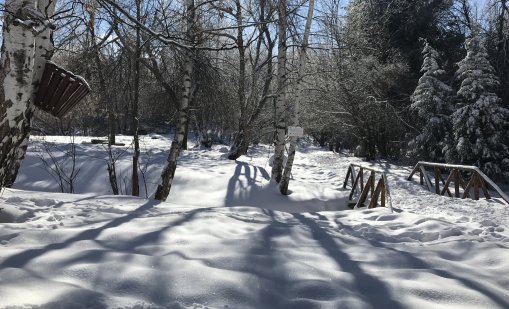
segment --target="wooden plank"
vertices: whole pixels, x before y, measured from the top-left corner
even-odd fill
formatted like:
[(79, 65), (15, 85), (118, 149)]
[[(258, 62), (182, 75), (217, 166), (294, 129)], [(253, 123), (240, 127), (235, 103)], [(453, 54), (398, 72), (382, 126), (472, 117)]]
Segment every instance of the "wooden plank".
[(378, 198), (382, 189), (382, 186), (383, 180), (381, 177), (376, 186), (376, 188), (373, 192), (368, 208), (376, 208), (377, 206)]
[(359, 179), (361, 174), (359, 173), (358, 173), (354, 181), (354, 185), (353, 183), (352, 188), (349, 196), (349, 200), (352, 200), (353, 195), (356, 190), (356, 188), (358, 184)]
[(351, 173), (352, 166), (350, 165), (348, 168), (346, 176), (343, 184), (343, 188), (346, 188), (348, 183), (349, 178)]
[(61, 99), (63, 94), (69, 86), (70, 82), (69, 77), (64, 74), (60, 74), (60, 81), (55, 91), (55, 92), (51, 98), (48, 98), (49, 109), (51, 110), (55, 109), (57, 110), (59, 109), (57, 104), (60, 100)]
[(381, 181), (382, 179), (382, 184), (381, 201), (381, 205), (382, 207), (386, 207), (385, 203), (386, 201), (386, 192), (385, 179), (382, 175)]
[[(455, 170), (452, 170), (444, 184), (444, 188), (442, 189), (440, 193), (441, 195), (445, 195), (445, 192), (448, 191), (448, 187), (452, 180), (454, 179), (455, 175)], [(452, 196), (450, 192), (449, 191), (449, 196)]]
[(39, 87), (38, 92), (36, 96), (36, 101), (34, 102), (38, 107), (42, 107), (43, 105), (43, 99), (48, 87), (53, 71), (50, 66), (53, 66), (47, 63), (44, 70), (42, 78), (41, 78)]
[(485, 197), (485, 198), (490, 199), (491, 199), (491, 197), (487, 188), (486, 183), (482, 177), (480, 176), (479, 175), (479, 179), (483, 193)]
[(53, 110), (53, 114), (58, 117), (58, 115), (62, 113), (63, 110), (66, 110), (69, 105), (69, 103), (70, 99), (75, 97), (76, 91), (77, 93), (80, 89), (79, 90), (80, 84), (78, 83), (72, 83), (71, 85), (62, 96), (57, 103), (58, 107), (58, 109)]
[(464, 191), (464, 196), (466, 196), (461, 198), (463, 198), (467, 197), (470, 198), (470, 195), (468, 191), (466, 190), (468, 185), (466, 183), (462, 175), (461, 176), (461, 172), (458, 171), (458, 175), (459, 181)]
[(390, 192), (389, 185), (387, 178), (385, 173), (382, 173), (382, 177), (384, 180), (385, 192), (387, 196), (387, 200), (389, 204), (389, 208), (391, 212), (393, 212), (392, 199)]
[(448, 187), (449, 186), (445, 186), (445, 182), (442, 174), (441, 173), (440, 169), (439, 168), (438, 173), (440, 180), (446, 189), (447, 194), (448, 192), (449, 197), (452, 197), (452, 195)]
[(452, 173), (454, 176), (455, 193), (455, 197), (458, 198), (460, 197), (459, 187), (460, 185), (460, 177), (461, 177), (460, 173), (458, 169), (454, 169), (453, 168)]
[(500, 196), (506, 203), (507, 204), (509, 204), (509, 196), (502, 191), (491, 179), (482, 172), (479, 168), (475, 167), (475, 171), (479, 174), (481, 178), (483, 178), (487, 185), (488, 183)]
[(61, 95), (57, 102), (55, 103), (55, 107), (59, 110), (63, 108), (64, 105), (68, 100), (74, 93), (78, 88), (80, 84), (76, 82), (76, 80), (70, 77), (68, 77), (69, 85)]
[(364, 189), (364, 170), (361, 166), (360, 171), (361, 172), (359, 172), (361, 176), (360, 177), (360, 187), (361, 193)]
[(63, 106), (56, 116), (61, 117), (62, 117), (68, 112), (82, 99), (89, 93), (89, 89), (80, 85), (80, 87), (73, 95)]
[(433, 193), (432, 186), (431, 182), (425, 171), (424, 166), (420, 165), (421, 174), (422, 174), (427, 186), (428, 190)]
[(355, 175), (356, 177), (355, 173), (355, 169), (352, 165), (351, 168), (351, 178), (350, 176), (352, 185), (353, 189), (354, 187), (353, 182), (354, 184), (354, 178), (356, 178)]
[(369, 182), (369, 184), (371, 187), (371, 198), (372, 198), (374, 193), (375, 187), (375, 182), (376, 178), (375, 171), (372, 170), (371, 173), (370, 179), (371, 177), (371, 182)]
[(415, 173), (419, 170), (419, 164), (416, 164), (412, 171), (411, 172), (407, 179), (408, 180), (410, 181)]
[(369, 176), (371, 177), (369, 177), (366, 185), (362, 191), (358, 201), (357, 202), (354, 208), (359, 208), (364, 206), (364, 203), (370, 190), (370, 186), (372, 175)]
[(434, 167), (434, 171), (435, 185), (435, 192), (436, 194), (440, 194), (440, 175), (439, 177), (440, 172), (438, 167)]
[(51, 79), (48, 86), (46, 91), (43, 96), (44, 100), (43, 104), (41, 106), (44, 110), (48, 110), (50, 108), (49, 103), (47, 99), (53, 96), (56, 89), (60, 81), (60, 78), (58, 72), (54, 72), (51, 77)]
[(473, 185), (474, 193), (474, 200), (479, 200), (480, 196), (479, 187), (480, 187), (479, 182), (479, 177), (476, 172), (472, 176)]
[(463, 198), (470, 197), (469, 192), (473, 184), (474, 179), (473, 175), (465, 188), (464, 195), (463, 193)]

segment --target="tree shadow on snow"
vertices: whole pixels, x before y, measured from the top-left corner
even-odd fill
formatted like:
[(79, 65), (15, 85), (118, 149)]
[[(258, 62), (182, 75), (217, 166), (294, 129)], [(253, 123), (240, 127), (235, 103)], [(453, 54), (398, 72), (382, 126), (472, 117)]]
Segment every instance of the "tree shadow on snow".
[[(394, 253), (399, 257), (404, 259), (398, 262), (399, 266), (405, 265), (406, 269), (427, 270), (434, 275), (456, 281), (465, 287), (478, 292), (494, 302), (502, 308), (509, 308), (509, 300), (502, 297), (493, 292), (491, 289), (478, 282), (469, 279), (443, 269), (437, 269), (423, 260), (408, 252), (399, 250), (372, 239), (362, 238), (372, 246), (390, 251)], [(350, 230), (349, 234), (354, 235), (356, 234), (352, 228), (337, 221), (336, 221), (340, 229), (348, 229)]]
[(344, 252), (340, 248), (331, 235), (312, 219), (299, 214), (292, 215), (304, 225), (308, 227), (313, 237), (343, 271), (350, 273), (353, 277), (354, 283), (360, 297), (374, 308), (380, 308), (403, 309), (402, 304), (395, 300), (385, 283), (378, 278), (363, 271), (359, 263), (353, 260)]
[(42, 248), (26, 250), (20, 253), (12, 255), (4, 260), (0, 265), (0, 269), (8, 267), (22, 268), (32, 260), (46, 253), (56, 250), (63, 249), (76, 242), (86, 240), (93, 240), (97, 237), (104, 231), (111, 228), (117, 227), (139, 217), (144, 212), (161, 202), (158, 201), (150, 200), (132, 212), (124, 216), (112, 220), (100, 227), (86, 230), (62, 242), (49, 244)]
[[(236, 161), (237, 166), (234, 173), (229, 181), (225, 198), (224, 205), (228, 207), (243, 206), (250, 206), (288, 212), (330, 211), (344, 210), (348, 209), (348, 191), (344, 189), (344, 195), (335, 199), (323, 200), (318, 198), (314, 198), (307, 200), (293, 200), (289, 197), (281, 194), (277, 187), (268, 182), (270, 181), (270, 175), (264, 168), (257, 166), (253, 166), (245, 162), (240, 161)], [(261, 184), (265, 181), (264, 185)]]

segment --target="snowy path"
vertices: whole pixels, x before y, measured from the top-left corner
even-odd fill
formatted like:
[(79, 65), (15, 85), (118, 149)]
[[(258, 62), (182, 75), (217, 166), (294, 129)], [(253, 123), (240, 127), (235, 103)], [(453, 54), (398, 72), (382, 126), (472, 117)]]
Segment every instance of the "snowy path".
[(407, 174), (406, 168), (377, 164), (388, 171), (395, 209), (393, 214), (386, 209), (347, 211), (343, 198), (345, 192), (339, 188), (348, 163), (347, 158), (313, 148), (298, 154), (291, 196), (283, 197), (270, 187), (267, 178), (266, 153), (261, 149), (253, 157), (234, 162), (220, 160), (220, 152), (190, 151), (185, 154), (174, 190), (167, 204), (139, 198), (107, 196), (101, 192), (75, 195), (6, 189), (0, 198), (0, 207), (5, 208), (0, 217), (0, 226), (0, 308), (105, 308), (509, 308), (509, 260), (508, 207), (494, 202), (458, 200), (433, 195), (402, 177)]

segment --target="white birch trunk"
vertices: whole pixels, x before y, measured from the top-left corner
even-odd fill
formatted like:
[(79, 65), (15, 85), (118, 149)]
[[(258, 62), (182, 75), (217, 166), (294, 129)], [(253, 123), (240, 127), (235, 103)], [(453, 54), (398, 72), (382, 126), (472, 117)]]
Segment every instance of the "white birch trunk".
[[(35, 52), (34, 56), (33, 77), (32, 79), (33, 89), (32, 101), (35, 101), (35, 99), (44, 70), (46, 61), (50, 60), (54, 53), (54, 47), (51, 40), (51, 35), (52, 31), (50, 28), (46, 28), (35, 37)], [(57, 0), (37, 0), (37, 10), (41, 12), (45, 16), (49, 19), (54, 15), (55, 11), (55, 7)]]
[[(293, 126), (299, 126), (300, 104), (303, 98), (303, 82), (304, 70), (307, 58), (306, 53), (308, 45), (309, 37), (313, 14), (314, 6), (314, 0), (309, 0), (309, 5), (305, 28), (302, 43), (298, 61), (298, 78), (296, 88), (296, 97), (294, 101), (293, 120)], [(285, 195), (287, 195), (291, 172), (295, 156), (297, 140), (297, 137), (291, 137), (288, 157), (287, 161), (280, 184), (280, 192)]]
[[(155, 199), (162, 201), (165, 201), (169, 194), (174, 176), (177, 166), (177, 162), (182, 146), (186, 132), (186, 127), (189, 120), (189, 104), (191, 92), (194, 61), (194, 52), (188, 50), (186, 53), (186, 60), (184, 68), (183, 87), (183, 93), (180, 106), (178, 124), (167, 161), (161, 175), (161, 181), (157, 188), (155, 195)], [(187, 32), (188, 40), (194, 44), (195, 36), (193, 29), (195, 21), (195, 13), (194, 0), (186, 0), (187, 16)]]
[(6, 9), (3, 28), (2, 70), (0, 77), (1, 87), (0, 100), (1, 104), (0, 109), (1, 116), (0, 125), (0, 186), (11, 186), (15, 179), (22, 159), (26, 150), (28, 132), (32, 108), (32, 81), (34, 50), (34, 33), (22, 22), (26, 20), (22, 10), (29, 6), (33, 8), (35, 3), (21, 0), (8, 0), (5, 4)]
[(275, 139), (274, 143), (275, 147), (274, 160), (271, 176), (272, 180), (279, 183), (282, 177), (284, 157), (285, 139), (285, 131), (286, 127), (285, 118), (285, 97), (286, 75), (286, 53), (287, 49), (286, 42), (287, 35), (286, 18), (286, 0), (279, 0), (278, 5), (278, 55), (277, 90), (277, 95), (275, 105)]

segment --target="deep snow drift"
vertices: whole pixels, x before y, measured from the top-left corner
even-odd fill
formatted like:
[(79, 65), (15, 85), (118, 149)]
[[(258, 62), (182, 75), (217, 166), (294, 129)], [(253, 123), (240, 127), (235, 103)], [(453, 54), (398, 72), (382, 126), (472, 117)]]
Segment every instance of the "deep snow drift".
[[(312, 146), (300, 147), (296, 157), (290, 196), (281, 196), (269, 182), (271, 147), (257, 146), (249, 156), (235, 162), (224, 160), (224, 149), (183, 151), (176, 179), (167, 203), (159, 203), (148, 199), (109, 195), (104, 149), (101, 145), (78, 144), (77, 160), (79, 171), (74, 195), (39, 191), (59, 191), (58, 183), (44, 169), (38, 148), (43, 142), (33, 141), (14, 189), (4, 189), (0, 197), (0, 303), (0, 308), (436, 308), (509, 308), (509, 257), (508, 206), (494, 201), (461, 200), (433, 195), (417, 184), (404, 180), (411, 168), (381, 163), (373, 164), (387, 171), (394, 209), (349, 210), (346, 192), (341, 187), (349, 161), (357, 159), (324, 151)], [(170, 144), (166, 138), (158, 136), (156, 140), (146, 136), (143, 162), (150, 162), (146, 174), (148, 192), (152, 193)], [(118, 161), (119, 173), (126, 176), (130, 168), (128, 149)], [(65, 138), (46, 138), (63, 148)]]

